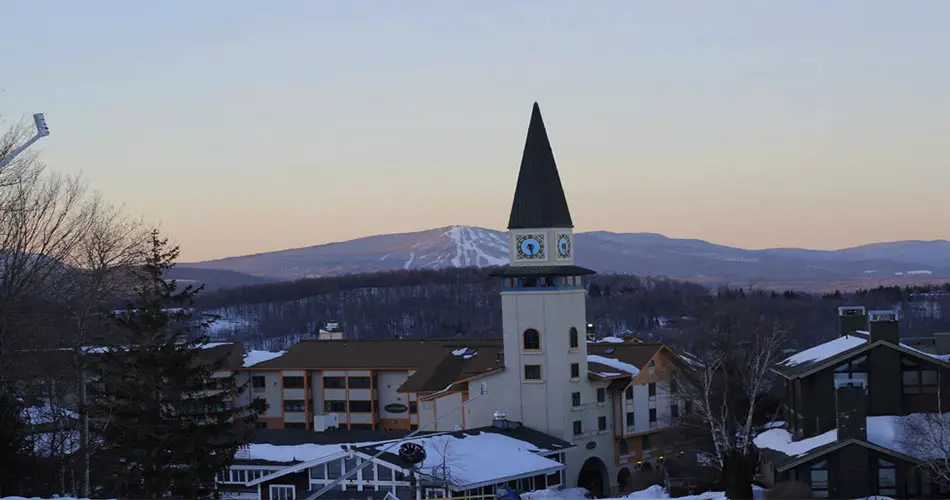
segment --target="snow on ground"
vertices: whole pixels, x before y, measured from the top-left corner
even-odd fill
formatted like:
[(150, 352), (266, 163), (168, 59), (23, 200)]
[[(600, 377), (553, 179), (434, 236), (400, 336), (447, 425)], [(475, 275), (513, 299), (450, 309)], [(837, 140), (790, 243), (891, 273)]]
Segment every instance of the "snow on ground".
[(778, 364), (788, 367), (800, 364), (825, 360), (844, 352), (867, 343), (867, 339), (862, 337), (846, 335), (808, 349), (789, 357)]
[(281, 356), (287, 352), (285, 351), (273, 352), (256, 350), (252, 350), (245, 353), (243, 365), (245, 368), (254, 366), (255, 365)]
[[(587, 491), (581, 488), (571, 488), (560, 490), (544, 490), (521, 494), (523, 500), (586, 500)], [(659, 485), (654, 485), (644, 490), (633, 492), (626, 496), (607, 500), (663, 500), (671, 498), (665, 489)], [(674, 497), (678, 500), (727, 500), (723, 492), (706, 492), (701, 494), (678, 497)], [(755, 500), (764, 500), (766, 496), (766, 490), (753, 486), (753, 496)]]
[(587, 358), (589, 363), (596, 363), (610, 367), (635, 376), (640, 372), (639, 368), (631, 364), (620, 361), (616, 359), (595, 355), (588, 355)]

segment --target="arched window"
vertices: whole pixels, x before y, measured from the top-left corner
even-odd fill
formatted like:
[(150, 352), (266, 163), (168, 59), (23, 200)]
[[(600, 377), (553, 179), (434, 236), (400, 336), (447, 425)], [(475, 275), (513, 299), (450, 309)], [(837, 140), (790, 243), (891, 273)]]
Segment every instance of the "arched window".
[(537, 330), (533, 329), (526, 329), (523, 334), (523, 350), (532, 350), (536, 351), (541, 349), (540, 342), (540, 334)]
[(569, 331), (570, 348), (578, 348), (579, 344), (578, 331), (576, 327), (571, 327)]

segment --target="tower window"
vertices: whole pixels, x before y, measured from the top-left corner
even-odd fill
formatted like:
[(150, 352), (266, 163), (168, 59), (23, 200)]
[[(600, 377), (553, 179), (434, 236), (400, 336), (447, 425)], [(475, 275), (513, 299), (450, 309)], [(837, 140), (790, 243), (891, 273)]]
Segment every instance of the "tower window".
[(601, 431), (607, 430), (607, 417), (605, 416), (599, 416), (598, 419), (598, 430)]
[(570, 377), (574, 379), (580, 378), (580, 374), (579, 363), (571, 363), (570, 366)]
[(578, 420), (573, 422), (573, 433), (575, 436), (580, 435), (583, 433), (582, 424), (582, 422)]
[(524, 365), (524, 376), (525, 380), (542, 380), (542, 370), (540, 365)]
[(576, 327), (570, 327), (569, 334), (570, 348), (578, 348), (579, 344), (578, 331)]
[(573, 407), (577, 407), (581, 406), (581, 393), (579, 392), (573, 392), (572, 395), (572, 405)]
[(540, 342), (540, 334), (537, 330), (533, 329), (526, 329), (523, 334), (523, 349), (527, 351), (537, 351), (541, 349)]
[(606, 388), (598, 388), (596, 392), (597, 401), (598, 403), (602, 403), (606, 401)]

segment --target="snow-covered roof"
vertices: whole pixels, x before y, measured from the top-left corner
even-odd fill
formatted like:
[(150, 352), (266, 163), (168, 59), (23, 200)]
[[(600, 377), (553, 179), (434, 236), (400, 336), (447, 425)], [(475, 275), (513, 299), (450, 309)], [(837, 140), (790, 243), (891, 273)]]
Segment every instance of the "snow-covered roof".
[(609, 367), (631, 375), (636, 377), (640, 370), (640, 369), (634, 365), (615, 359), (593, 354), (589, 354), (587, 357), (588, 363), (595, 363)]
[[(867, 417), (867, 442), (888, 450), (924, 460), (939, 458), (944, 454), (943, 448), (947, 446), (949, 437), (931, 440), (933, 447), (929, 449), (920, 446), (921, 439), (910, 440), (906, 438), (905, 429), (908, 424), (920, 423), (928, 417), (923, 414), (912, 414), (907, 416), (879, 416)], [(794, 441), (791, 434), (786, 429), (770, 429), (754, 437), (754, 443), (758, 448), (774, 450), (790, 457), (802, 457), (821, 447), (837, 442), (837, 429), (805, 439)], [(950, 425), (950, 415), (945, 415), (946, 425)]]
[[(475, 488), (484, 485), (499, 483), (512, 478), (550, 473), (562, 469), (564, 465), (552, 459), (538, 455), (549, 450), (540, 448), (534, 444), (496, 432), (479, 432), (477, 433), (449, 433), (433, 435), (407, 441), (423, 446), (426, 451), (426, 459), (420, 466), (420, 472), (439, 481), (445, 480), (460, 490)], [(395, 453), (398, 447), (394, 446), (391, 452)]]
[(251, 367), (259, 363), (262, 363), (281, 356), (287, 352), (285, 351), (273, 352), (256, 350), (252, 350), (245, 353), (244, 357), (243, 366), (246, 368)]
[(346, 445), (338, 444), (309, 444), (287, 445), (261, 444), (252, 443), (247, 448), (247, 454), (245, 459), (254, 460), (261, 460), (280, 463), (285, 462), (306, 462), (326, 458), (344, 451), (344, 446), (372, 446), (380, 443), (374, 442), (367, 442), (363, 443), (351, 443)]
[[(810, 372), (814, 366), (819, 366), (824, 363), (854, 351), (855, 354), (862, 352), (862, 348), (872, 345), (871, 339), (866, 332), (858, 332), (860, 335), (845, 335), (795, 354), (777, 363), (777, 370), (787, 376), (794, 376)], [(906, 344), (902, 343), (895, 345), (890, 343), (891, 347), (911, 354), (941, 362), (950, 363), (950, 355), (939, 355), (921, 351)]]
[(789, 357), (779, 363), (780, 366), (790, 367), (804, 363), (811, 363), (823, 361), (854, 348), (867, 344), (867, 339), (862, 337), (845, 335), (803, 351)]
[(594, 342), (601, 343), (625, 343), (624, 339), (616, 337), (611, 336), (607, 336), (600, 339)]

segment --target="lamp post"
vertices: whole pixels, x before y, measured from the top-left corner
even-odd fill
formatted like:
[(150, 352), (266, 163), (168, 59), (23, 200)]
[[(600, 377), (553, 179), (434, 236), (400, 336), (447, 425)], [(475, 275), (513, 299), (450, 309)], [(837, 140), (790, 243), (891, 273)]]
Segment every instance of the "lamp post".
[(49, 130), (43, 113), (35, 113), (33, 117), (36, 129), (36, 134), (26, 142), (10, 151), (4, 156), (0, 158), (0, 170), (12, 161), (16, 157), (31, 146), (40, 139), (49, 135)]

